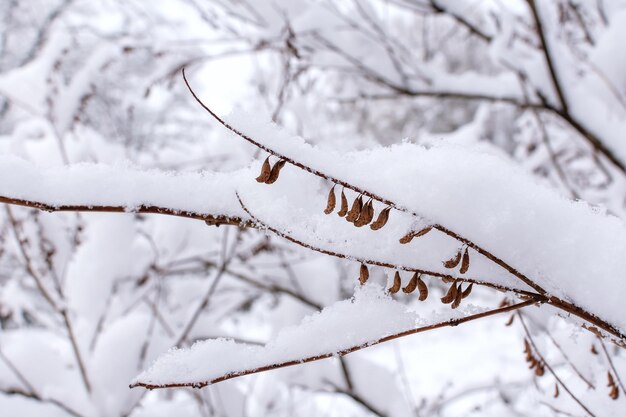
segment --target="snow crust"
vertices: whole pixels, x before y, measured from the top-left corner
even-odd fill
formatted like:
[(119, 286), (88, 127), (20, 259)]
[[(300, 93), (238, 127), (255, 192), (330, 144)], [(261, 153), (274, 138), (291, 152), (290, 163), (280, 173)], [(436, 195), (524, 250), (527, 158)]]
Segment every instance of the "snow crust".
[(220, 173), (198, 172), (181, 173), (142, 169), (125, 163), (110, 165), (91, 163), (83, 163), (62, 167), (41, 168), (16, 156), (2, 155), (0, 159), (0, 196), (45, 203), (53, 206), (70, 205), (99, 206), (124, 206), (130, 211), (142, 205), (151, 205), (174, 209), (179, 212), (187, 212), (246, 217), (235, 198), (233, 191), (240, 175), (246, 175), (246, 169), (233, 173)]
[[(605, 319), (624, 331), (626, 327), (626, 315), (620, 307), (626, 295), (626, 281), (622, 278), (626, 267), (626, 228), (623, 221), (583, 202), (570, 201), (529, 175), (509, 160), (470, 146), (436, 144), (429, 148), (409, 143), (349, 153), (341, 153), (313, 146), (269, 124), (257, 121), (249, 115), (233, 114), (227, 121), (273, 150), (325, 173), (394, 201), (398, 205), (421, 215), (426, 223), (442, 224), (494, 254), (544, 288), (549, 294), (565, 298)], [(302, 186), (275, 190), (285, 195), (282, 200), (265, 196), (262, 207), (256, 195), (250, 207), (256, 208), (255, 201), (268, 222), (276, 221), (283, 228), (305, 235), (313, 235), (318, 241), (331, 240), (334, 235), (342, 236), (342, 227), (353, 233), (360, 232), (366, 240), (353, 249), (374, 257), (388, 255), (395, 260), (415, 264), (420, 251), (406, 252), (397, 244), (382, 247), (368, 228), (358, 229), (340, 220), (318, 233), (316, 229), (322, 221), (333, 222), (323, 215), (314, 217), (308, 208), (299, 205), (299, 222), (282, 222), (286, 211), (271, 215), (288, 201), (298, 201), (292, 196), (304, 193)], [(254, 187), (255, 193), (270, 193), (269, 188)], [(324, 205), (327, 188), (323, 192), (323, 201), (317, 204), (319, 213)], [(353, 248), (353, 241), (344, 242), (344, 248)], [(365, 242), (371, 244), (373, 250), (367, 251)], [(503, 282), (497, 275), (493, 282)]]
[(394, 300), (377, 285), (370, 284), (357, 289), (353, 298), (337, 302), (321, 311), (304, 318), (301, 324), (282, 329), (274, 339), (264, 346), (245, 344), (222, 338), (197, 342), (190, 349), (173, 349), (156, 360), (150, 368), (133, 380), (132, 384), (139, 383), (154, 385), (211, 381), (223, 376), (240, 374), (247, 371), (274, 364), (301, 360), (305, 358), (337, 353), (355, 346), (363, 346), (384, 337), (420, 326), (460, 317), (481, 311), (475, 307), (469, 306), (465, 309), (430, 315), (427, 320), (408, 310), (406, 306)]

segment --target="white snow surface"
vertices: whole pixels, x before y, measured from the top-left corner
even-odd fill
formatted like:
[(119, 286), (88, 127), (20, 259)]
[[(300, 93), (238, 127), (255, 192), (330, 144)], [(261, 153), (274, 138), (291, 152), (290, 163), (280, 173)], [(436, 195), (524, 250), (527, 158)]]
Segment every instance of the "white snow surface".
[[(520, 271), (551, 294), (567, 299), (625, 331), (626, 323), (622, 302), (626, 297), (626, 281), (622, 278), (626, 267), (626, 227), (622, 221), (584, 203), (568, 201), (503, 157), (469, 146), (440, 143), (429, 148), (410, 143), (346, 153), (316, 147), (248, 114), (236, 114), (228, 118), (230, 123), (279, 153), (340, 179), (384, 197), (422, 216), (420, 224), (439, 223), (469, 239)], [(455, 274), (441, 265), (441, 261), (453, 256), (459, 243), (434, 231), (405, 246), (396, 241), (419, 219), (393, 211), (388, 226), (376, 233), (365, 227), (358, 230), (334, 214), (327, 216), (322, 213), (330, 185), (287, 164), (276, 184), (269, 186), (254, 181), (261, 163), (231, 173), (179, 173), (143, 170), (125, 165), (80, 164), (63, 168), (39, 168), (14, 156), (1, 156), (0, 161), (0, 195), (53, 204), (122, 205), (131, 210), (141, 205), (155, 205), (179, 211), (247, 217), (234, 196), (237, 190), (253, 214), (270, 226), (307, 243), (356, 257)], [(493, 263), (472, 252), (472, 262), (467, 276), (515, 288), (530, 289)], [(348, 199), (354, 199), (354, 193), (348, 191)], [(383, 206), (376, 203), (376, 212)]]
[[(441, 224), (484, 248), (524, 274), (551, 294), (568, 300), (610, 322), (622, 331), (626, 330), (626, 314), (621, 306), (626, 296), (626, 255), (626, 226), (623, 221), (585, 203), (567, 200), (504, 157), (484, 152), (473, 147), (440, 143), (429, 148), (409, 143), (344, 154), (314, 146), (269, 124), (257, 121), (249, 114), (232, 114), (227, 121), (262, 144), (285, 156), (386, 198), (422, 216), (429, 223)], [(323, 234), (315, 232), (321, 221), (302, 207), (298, 222), (281, 223), (284, 212), (275, 213), (286, 200), (296, 201), (290, 194), (305, 192), (302, 187), (295, 191), (293, 185), (288, 189), (275, 190), (289, 195), (281, 199), (265, 199), (259, 211), (268, 223), (275, 222), (285, 229), (311, 235), (320, 242), (333, 240), (333, 236), (343, 233), (340, 226), (326, 227)], [(398, 261), (415, 264), (419, 251), (407, 252), (399, 244), (382, 246), (367, 228), (357, 229), (343, 221), (344, 228), (364, 236), (362, 244), (356, 243), (356, 251), (363, 250), (375, 258), (386, 254)], [(317, 213), (321, 212), (325, 204), (326, 187), (322, 202), (317, 202)], [(343, 243), (345, 249), (353, 250), (353, 240)], [(254, 187), (255, 193), (260, 194), (271, 188)], [(502, 283), (502, 278), (487, 276), (486, 280)], [(249, 207), (257, 208), (253, 201)]]
[(233, 191), (240, 175), (246, 175), (246, 170), (230, 173), (193, 172), (181, 173), (142, 169), (123, 162), (112, 165), (93, 163), (83, 163), (62, 167), (41, 168), (26, 160), (10, 155), (1, 155), (0, 160), (0, 196), (45, 203), (57, 207), (63, 205), (106, 206), (122, 206), (127, 208), (129, 212), (144, 204), (167, 208), (172, 208), (180, 212), (246, 217), (236, 200)]
[(292, 361), (300, 361), (306, 358), (337, 353), (352, 347), (367, 345), (384, 337), (411, 329), (476, 313), (483, 310), (469, 305), (465, 308), (428, 316), (427, 320), (408, 310), (406, 306), (392, 299), (380, 286), (369, 284), (357, 289), (354, 298), (337, 302), (321, 311), (304, 318), (301, 324), (282, 329), (274, 339), (264, 346), (237, 343), (233, 340), (220, 338), (196, 342), (190, 349), (173, 349), (156, 360), (149, 369), (133, 380), (133, 384), (138, 383), (157, 385), (177, 383), (191, 383), (214, 380), (223, 376), (234, 375), (266, 366)]

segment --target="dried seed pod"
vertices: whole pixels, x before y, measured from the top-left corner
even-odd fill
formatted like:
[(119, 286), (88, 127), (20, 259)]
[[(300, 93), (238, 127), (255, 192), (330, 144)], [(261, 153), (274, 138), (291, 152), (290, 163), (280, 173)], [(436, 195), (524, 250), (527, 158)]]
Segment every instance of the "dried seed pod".
[(414, 237), (419, 237), (423, 236), (432, 230), (432, 226), (428, 226), (428, 227), (422, 229), (416, 233)]
[(532, 350), (529, 342), (528, 339), (524, 339), (524, 353), (528, 353), (528, 354), (532, 352)]
[(417, 282), (419, 294), (419, 300), (422, 301), (426, 300), (428, 296), (428, 288), (424, 281), (419, 276)]
[(369, 277), (369, 272), (368, 268), (365, 264), (361, 264), (360, 269), (359, 281), (361, 285), (364, 285), (367, 281)]
[(282, 159), (275, 163), (271, 170), (269, 177), (265, 182), (267, 184), (272, 184), (276, 182), (279, 176), (280, 171), (286, 163), (286, 160)]
[(469, 268), (470, 262), (469, 253), (468, 248), (465, 248), (462, 259), (461, 267), (459, 271), (461, 274), (465, 274)]
[(592, 354), (597, 355), (598, 355), (598, 352), (594, 344), (592, 344), (590, 350)]
[(371, 230), (378, 230), (385, 226), (388, 220), (391, 207), (387, 207), (380, 212), (378, 217), (375, 222), (370, 225)]
[(451, 305), (451, 308), (454, 309), (458, 308), (460, 304), (463, 297), (463, 293), (461, 288), (461, 284), (459, 284), (454, 300)]
[(611, 389), (609, 393), (609, 397), (613, 400), (617, 400), (619, 396), (619, 390), (616, 384)]
[(555, 388), (553, 396), (555, 398), (559, 397), (559, 390), (558, 385), (559, 384), (555, 383)]
[(535, 375), (538, 377), (540, 377), (544, 375), (545, 371), (544, 365), (540, 363), (539, 362), (535, 368)]
[(507, 327), (512, 325), (514, 321), (515, 315), (513, 314), (512, 313), (509, 319), (505, 325), (506, 327), (507, 325)]
[(412, 293), (417, 287), (419, 276), (420, 275), (416, 272), (415, 272), (408, 284), (403, 288), (403, 292), (407, 293), (408, 294)]
[(394, 283), (392, 287), (387, 290), (392, 294), (394, 294), (396, 293), (400, 290), (401, 286), (401, 279), (400, 275), (398, 271), (396, 271), (394, 275)]
[(348, 212), (348, 202), (343, 189), (342, 188), (341, 197), (341, 205), (340, 210), (338, 213), (338, 214), (340, 217), (344, 217)]
[(610, 387), (616, 384), (613, 377), (610, 371), (607, 371), (607, 374), (608, 382), (607, 386)]
[(361, 212), (363, 206), (362, 201), (362, 195), (359, 195), (354, 201), (350, 210), (347, 214), (345, 219), (349, 222), (353, 222), (357, 220)]
[(415, 233), (414, 231), (410, 231), (402, 237), (399, 241), (402, 244), (406, 244), (410, 242), (415, 237)]
[(470, 283), (468, 287), (462, 292), (462, 297), (463, 299), (467, 297), (471, 294), (473, 286), (473, 283)]
[(271, 170), (270, 162), (269, 161), (270, 157), (268, 156), (262, 165), (261, 171), (259, 175), (256, 179), (256, 181), (260, 183), (264, 183), (268, 180), (270, 176)]
[(462, 251), (458, 250), (455, 256), (452, 258), (448, 260), (443, 262), (443, 264), (446, 268), (451, 269), (456, 267), (460, 263), (462, 255)]
[(441, 302), (445, 304), (447, 304), (451, 303), (455, 300), (457, 293), (457, 289), (456, 282), (454, 282), (450, 287), (447, 293), (441, 298)]
[(325, 214), (330, 214), (335, 208), (336, 203), (336, 199), (334, 191), (335, 189), (335, 185), (334, 185), (329, 192), (327, 200), (327, 206), (324, 211)]
[(371, 222), (371, 221), (373, 217), (373, 206), (372, 199), (370, 199), (364, 206), (362, 209), (360, 214), (357, 220), (355, 220), (354, 225), (357, 227), (361, 227)]

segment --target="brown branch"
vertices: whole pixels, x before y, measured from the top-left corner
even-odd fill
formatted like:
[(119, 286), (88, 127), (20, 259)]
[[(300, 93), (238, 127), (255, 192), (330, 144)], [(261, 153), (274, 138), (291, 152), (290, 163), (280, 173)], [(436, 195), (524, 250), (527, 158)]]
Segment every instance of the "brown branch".
[[(184, 68), (182, 72), (184, 81), (186, 85), (196, 102), (215, 119), (226, 128), (241, 138), (249, 142), (259, 148), (307, 172), (356, 192), (398, 210), (412, 215), (423, 219), (423, 217), (407, 208), (399, 205), (388, 199), (380, 196), (342, 180), (331, 176), (277, 152), (260, 143), (251, 137), (231, 125), (221, 118), (202, 102), (191, 87), (186, 77)], [(537, 291), (539, 294), (545, 294), (545, 290), (535, 283), (529, 278), (494, 255), (476, 244), (447, 228), (441, 225), (433, 225), (434, 228), (467, 245), (503, 268)]]
[(85, 417), (80, 413), (63, 403), (58, 400), (50, 398), (43, 398), (37, 394), (33, 392), (29, 392), (18, 388), (10, 388), (6, 389), (0, 388), (0, 393), (7, 395), (15, 395), (34, 400), (38, 401), (42, 403), (48, 403), (54, 405), (68, 414), (75, 417)]
[[(4, 206), (13, 230), (16, 241), (25, 263), (25, 268), (27, 272), (33, 279), (42, 295), (50, 305), (54, 311), (62, 317), (75, 358), (80, 371), (80, 374), (87, 392), (91, 392), (91, 385), (87, 373), (85, 365), (76, 340), (74, 331), (69, 316), (68, 310), (57, 302), (48, 291), (43, 283), (43, 280), (35, 270), (32, 260), (26, 249), (24, 242), (18, 231), (18, 225), (9, 206)], [(64, 296), (59, 287), (58, 295), (63, 302)]]
[(491, 36), (485, 33), (473, 24), (469, 22), (466, 18), (458, 14), (454, 13), (447, 9), (446, 9), (435, 0), (430, 0), (430, 4), (434, 11), (449, 16), (455, 20), (461, 25), (468, 29), (470, 33), (474, 34), (481, 39), (486, 42), (491, 42), (492, 38)]
[(261, 367), (224, 375), (208, 381), (156, 385), (138, 382), (129, 386), (132, 388), (137, 387), (143, 387), (149, 389), (184, 387), (200, 388), (237, 377), (258, 373), (275, 369), (307, 363), (337, 356), (343, 356), (356, 351), (403, 337), (445, 327), (452, 327), (475, 320), (503, 313), (512, 311), (529, 306), (533, 304), (541, 304), (541, 300), (532, 299), (515, 304), (494, 309), (456, 319), (452, 319), (412, 329), (397, 333), (357, 346), (350, 347), (337, 352), (322, 354), (301, 359), (277, 363)]
[(603, 338), (597, 337), (600, 342), (602, 348), (610, 367), (612, 370), (624, 394), (626, 394), (626, 388), (623, 383), (619, 374), (607, 349), (602, 339)]
[(307, 249), (323, 254), (364, 264), (405, 271), (410, 272), (416, 272), (425, 275), (445, 279), (456, 280), (459, 282), (466, 282), (488, 287), (507, 292), (512, 292), (523, 297), (531, 297), (538, 300), (547, 301), (548, 299), (541, 294), (526, 291), (484, 281), (477, 278), (467, 277), (458, 277), (440, 272), (422, 269), (381, 261), (353, 256), (317, 247), (297, 239), (266, 224), (255, 216), (246, 206), (237, 193), (237, 197), (242, 207), (246, 212), (258, 226), (271, 232), (289, 241)]
[(551, 79), (559, 100), (561, 108), (564, 114), (569, 114), (568, 106), (554, 63), (553, 57), (546, 38), (544, 28), (535, 3), (535, 0), (527, 0), (530, 9), (535, 23), (536, 30), (540, 40), (541, 46), (549, 71), (550, 77)]
[[(604, 320), (572, 303), (547, 294), (545, 290), (528, 277), (493, 254), (472, 241), (441, 225), (435, 223), (432, 227), (465, 244), (501, 267), (528, 285), (540, 294), (548, 297), (550, 304), (575, 315), (589, 322), (615, 337), (612, 341), (623, 347), (626, 346), (626, 336), (614, 326)], [(226, 128), (241, 138), (261, 149), (305, 171), (366, 196), (398, 210), (420, 218), (424, 217), (404, 207), (400, 206), (392, 201), (360, 188), (340, 179), (333, 177), (275, 151), (262, 144), (228, 123), (220, 117), (201, 101), (189, 84), (183, 68), (182, 74), (185, 84), (198, 104), (216, 120)], [(442, 277), (442, 274), (425, 271), (424, 273)], [(320, 249), (319, 252), (334, 255)], [(386, 264), (380, 264), (380, 266), (393, 267)], [(294, 238), (283, 236), (289, 240)], [(414, 271), (416, 269), (404, 269)]]
[(147, 205), (142, 205), (135, 208), (130, 208), (122, 206), (100, 205), (52, 205), (47, 203), (21, 199), (4, 196), (0, 196), (0, 203), (34, 208), (48, 212), (93, 212), (147, 214), (155, 214), (168, 215), (206, 221), (205, 222), (210, 225), (231, 225), (243, 227), (253, 227), (253, 224), (246, 219), (238, 217), (226, 215), (216, 215), (177, 210), (171, 208)]
[(524, 320), (522, 314), (518, 313), (518, 317), (523, 327), (525, 333), (535, 353), (538, 355), (541, 362), (548, 370), (562, 387), (577, 404), (587, 412), (590, 416), (595, 417), (595, 415), (582, 403), (559, 377), (554, 370), (546, 360), (538, 349), (530, 332)]

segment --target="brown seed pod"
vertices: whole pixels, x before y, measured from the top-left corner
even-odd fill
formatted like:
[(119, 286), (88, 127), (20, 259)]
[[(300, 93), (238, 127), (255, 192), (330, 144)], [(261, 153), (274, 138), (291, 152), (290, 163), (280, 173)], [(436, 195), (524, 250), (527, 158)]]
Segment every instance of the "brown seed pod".
[(505, 324), (506, 327), (507, 325), (507, 327), (512, 325), (514, 321), (515, 315), (513, 314), (512, 313), (509, 319)]
[(432, 230), (432, 226), (428, 226), (428, 227), (422, 229), (415, 234), (415, 237), (419, 237), (423, 236), (428, 233)]
[(456, 267), (460, 263), (462, 255), (462, 251), (460, 250), (459, 250), (454, 257), (448, 260), (443, 262), (443, 264), (446, 268), (451, 269)]
[(327, 200), (327, 206), (324, 211), (325, 214), (330, 214), (335, 209), (336, 203), (336, 199), (334, 191), (335, 189), (335, 185), (334, 185), (329, 192)]
[(428, 288), (427, 286), (421, 278), (419, 276), (417, 282), (419, 294), (419, 300), (422, 301), (426, 300), (428, 296)]
[(619, 390), (616, 384), (611, 389), (609, 393), (609, 397), (613, 400), (617, 400), (619, 396)]
[(362, 195), (359, 195), (354, 201), (350, 210), (347, 214), (345, 219), (349, 222), (353, 222), (357, 220), (361, 212), (363, 206), (362, 199)]
[(532, 352), (530, 344), (528, 340), (529, 339), (524, 339), (524, 353), (530, 353)]
[(545, 373), (545, 369), (543, 364), (540, 363), (539, 362), (535, 368), (535, 375), (538, 377), (540, 377), (544, 375)]
[(391, 207), (387, 207), (381, 211), (376, 221), (371, 224), (370, 227), (373, 230), (378, 230), (385, 226), (388, 220)]
[(340, 217), (344, 217), (348, 212), (348, 202), (343, 189), (342, 188), (341, 197), (341, 205), (340, 210), (338, 213), (338, 214)]
[(417, 287), (419, 276), (420, 275), (416, 272), (415, 272), (408, 284), (403, 288), (403, 292), (407, 293), (408, 294), (412, 293)]
[(392, 287), (388, 289), (389, 293), (394, 294), (398, 292), (400, 290), (401, 286), (401, 279), (400, 275), (398, 271), (396, 271), (394, 275), (394, 283)]
[(468, 287), (462, 292), (462, 297), (463, 299), (467, 297), (471, 294), (473, 286), (473, 283), (470, 283)]
[(607, 374), (608, 382), (607, 386), (610, 387), (616, 384), (613, 377), (610, 371), (607, 371)]
[(410, 242), (415, 237), (415, 233), (414, 231), (410, 231), (398, 240), (402, 244), (406, 244)]
[(553, 396), (555, 398), (559, 397), (559, 390), (558, 385), (559, 384), (555, 383), (555, 388)]
[(361, 285), (364, 285), (367, 281), (369, 277), (369, 272), (368, 268), (365, 264), (361, 264), (360, 269), (359, 281)]
[(461, 274), (465, 274), (469, 268), (470, 262), (469, 253), (468, 248), (465, 248), (462, 259), (461, 267), (459, 271)]
[(441, 302), (445, 304), (447, 304), (451, 303), (455, 300), (457, 293), (457, 289), (456, 282), (454, 282), (450, 287), (447, 293), (441, 298)]
[(261, 171), (259, 175), (256, 179), (256, 181), (260, 183), (264, 183), (268, 180), (270, 176), (271, 170), (270, 162), (269, 161), (270, 157), (268, 156), (262, 165)]
[(265, 182), (267, 184), (272, 184), (276, 182), (279, 176), (280, 171), (284, 166), (286, 164), (286, 160), (282, 159), (278, 161), (277, 161), (273, 167), (272, 168), (269, 177)]
[(454, 300), (451, 305), (451, 308), (454, 309), (458, 308), (460, 304), (463, 297), (463, 292), (461, 288), (461, 284), (459, 284)]
[(598, 355), (598, 352), (594, 344), (592, 344), (590, 350), (592, 354), (597, 355)]
[(371, 198), (365, 205), (362, 209), (360, 214), (357, 220), (355, 220), (354, 225), (357, 227), (361, 227), (365, 225), (370, 223), (373, 217), (373, 203)]

